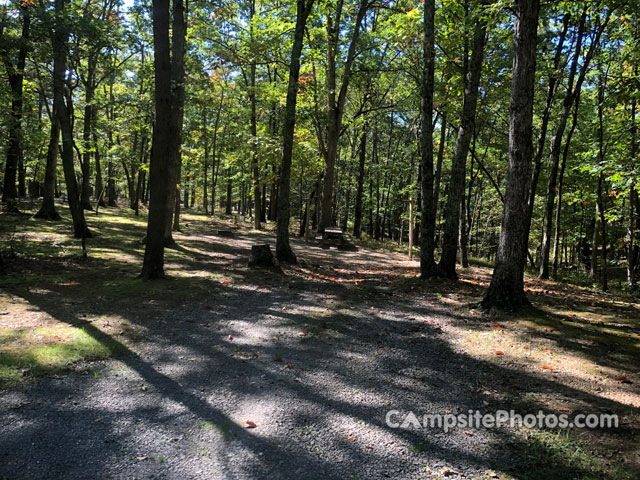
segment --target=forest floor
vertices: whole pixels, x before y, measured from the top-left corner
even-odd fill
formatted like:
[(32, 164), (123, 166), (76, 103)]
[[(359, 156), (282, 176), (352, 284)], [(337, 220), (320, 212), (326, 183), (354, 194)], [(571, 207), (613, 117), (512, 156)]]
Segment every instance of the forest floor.
[[(420, 281), (417, 262), (393, 252), (361, 248), (354, 252), (326, 250), (293, 239), (300, 264), (277, 272), (249, 269), (246, 265), (252, 243), (274, 243), (272, 234), (233, 224), (233, 220), (186, 212), (183, 231), (175, 235), (179, 247), (166, 253), (167, 281), (145, 282), (136, 278), (141, 266), (145, 220), (124, 209), (104, 209), (87, 217), (95, 237), (88, 240), (88, 258), (82, 258), (79, 241), (69, 237), (68, 217), (50, 224), (27, 217), (0, 217), (0, 242), (4, 273), (0, 274), (0, 479), (66, 478), (426, 479), (444, 478), (487, 479), (638, 479), (640, 471), (640, 303), (630, 298), (528, 277), (527, 288), (533, 307), (517, 315), (487, 314), (475, 308), (490, 281), (491, 269), (477, 266), (460, 271), (460, 282)], [(385, 420), (389, 410), (422, 415), (512, 410), (519, 414), (616, 413), (619, 417), (619, 428), (561, 430), (523, 427), (433, 429), (392, 428)], [(219, 230), (233, 231), (233, 237), (219, 236)]]

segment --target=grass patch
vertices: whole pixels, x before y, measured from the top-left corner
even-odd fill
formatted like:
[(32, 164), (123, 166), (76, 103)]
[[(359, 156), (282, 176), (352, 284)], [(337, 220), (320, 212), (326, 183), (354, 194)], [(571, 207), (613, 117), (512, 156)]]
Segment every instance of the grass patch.
[(21, 383), (27, 377), (59, 372), (69, 368), (73, 364), (81, 360), (94, 360), (125, 353), (128, 349), (124, 344), (110, 337), (99, 340), (90, 334), (85, 328), (61, 324), (28, 330), (24, 329), (18, 330), (7, 329), (0, 331), (0, 389), (11, 388)]
[(570, 431), (527, 431), (526, 436), (521, 446), (524, 462), (521, 469), (524, 473), (522, 478), (526, 480), (545, 480), (550, 479), (579, 480), (600, 480), (604, 479), (619, 480), (628, 480), (637, 479), (640, 472), (632, 467), (624, 464), (617, 458), (606, 459), (594, 452), (591, 446), (585, 447)]

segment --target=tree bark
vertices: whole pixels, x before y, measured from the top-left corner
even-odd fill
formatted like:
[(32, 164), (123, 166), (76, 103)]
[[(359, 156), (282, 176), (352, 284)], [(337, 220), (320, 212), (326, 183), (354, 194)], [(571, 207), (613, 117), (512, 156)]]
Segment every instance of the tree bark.
[(562, 52), (571, 16), (568, 12), (563, 15), (563, 26), (556, 47), (553, 64), (553, 71), (548, 80), (545, 109), (543, 113), (534, 161), (533, 173), (530, 187), (529, 188), (529, 197), (527, 215), (527, 239), (529, 235), (538, 183), (542, 164), (542, 158), (548, 129), (548, 125), (554, 101), (558, 83), (561, 78), (560, 64), (562, 57)]
[(484, 308), (498, 307), (508, 309), (515, 309), (529, 303), (524, 291), (524, 268), (527, 250), (527, 196), (532, 157), (532, 126), (534, 85), (535, 81), (537, 32), (540, 3), (539, 0), (516, 0), (514, 20), (514, 54), (510, 104), (509, 153), (509, 161), (504, 209), (495, 266), (490, 284), (482, 303)]
[(290, 204), (290, 180), (292, 156), (294, 137), (296, 113), (297, 95), (300, 65), (300, 57), (302, 50), (306, 21), (313, 5), (313, 0), (297, 0), (297, 15), (291, 57), (283, 131), (283, 152), (278, 189), (277, 216), (276, 258), (281, 261), (292, 263), (296, 263), (297, 259), (290, 246), (289, 239)]
[(170, 0), (154, 0), (153, 6), (154, 61), (155, 73), (155, 106), (156, 112), (153, 133), (150, 167), (150, 197), (145, 254), (142, 268), (141, 277), (147, 279), (164, 278), (164, 254), (166, 230), (171, 221), (175, 196), (177, 161), (181, 144), (182, 112), (184, 97), (184, 46), (186, 25), (182, 0), (173, 0), (173, 44), (171, 48), (169, 39), (170, 7)]
[(330, 16), (327, 17), (327, 34), (328, 38), (327, 57), (327, 114), (326, 145), (324, 153), (325, 164), (318, 231), (323, 233), (325, 228), (333, 223), (332, 212), (335, 168), (339, 139), (342, 127), (342, 121), (353, 62), (356, 56), (356, 47), (364, 17), (369, 5), (369, 0), (361, 0), (359, 4), (345, 61), (342, 77), (342, 83), (338, 93), (337, 86), (337, 79), (336, 56), (338, 52), (339, 37), (344, 33), (341, 24), (343, 9), (343, 0), (338, 0), (335, 19)]
[(70, 28), (65, 22), (65, 11), (69, 4), (69, 0), (55, 0), (56, 23), (52, 35), (52, 43), (54, 54), (53, 83), (54, 101), (53, 109), (56, 113), (60, 126), (62, 141), (62, 161), (70, 212), (73, 224), (74, 237), (83, 239), (91, 236), (86, 224), (81, 201), (80, 191), (77, 183), (74, 162), (74, 142), (71, 118), (72, 106), (71, 97), (65, 94), (66, 85), (65, 80), (67, 72), (67, 64), (68, 44), (70, 33)]
[[(12, 63), (7, 52), (2, 52), (8, 76), (11, 95), (11, 108), (9, 126), (8, 144), (7, 148), (2, 200), (5, 210), (11, 212), (17, 212), (18, 208), (16, 204), (18, 195), (16, 187), (16, 181), (19, 165), (23, 164), (22, 143), (23, 92), (24, 71), (28, 52), (31, 20), (27, 4), (20, 7), (22, 18), (22, 30), (16, 65)], [(25, 183), (23, 178), (21, 183)]]
[(434, 175), (433, 170), (433, 103), (434, 87), (435, 53), (434, 47), (435, 43), (435, 0), (425, 0), (424, 7), (423, 40), (423, 66), (421, 92), (421, 135), (420, 139), (421, 157), (421, 198), (422, 202), (421, 209), (420, 240), (420, 269), (422, 278), (431, 277), (437, 273), (434, 255), (435, 245), (435, 224), (433, 186)]
[(51, 120), (50, 134), (47, 155), (43, 187), (43, 201), (40, 209), (35, 216), (38, 218), (48, 220), (59, 220), (60, 216), (55, 207), (55, 186), (56, 180), (59, 145), (59, 140), (60, 132), (55, 105)]
[(449, 184), (447, 202), (445, 206), (445, 221), (441, 260), (439, 266), (439, 273), (448, 278), (457, 279), (455, 267), (460, 234), (460, 223), (461, 207), (465, 190), (466, 162), (470, 144), (475, 128), (475, 118), (480, 78), (481, 74), (486, 33), (486, 21), (482, 17), (476, 20), (471, 57), (468, 63), (468, 69), (465, 73), (463, 106), (460, 125), (452, 158), (451, 179)]
[(546, 200), (544, 215), (542, 244), (541, 247), (540, 278), (545, 279), (549, 278), (549, 260), (553, 219), (553, 209), (555, 201), (558, 171), (564, 132), (577, 91), (577, 86), (574, 92), (574, 80), (582, 47), (583, 37), (585, 30), (586, 15), (587, 11), (585, 7), (580, 19), (577, 35), (576, 45), (569, 73), (567, 91), (563, 102), (563, 106), (556, 132), (552, 142), (551, 153), (551, 163), (548, 180)]
[(361, 236), (361, 230), (363, 211), (363, 193), (365, 172), (366, 152), (367, 135), (368, 125), (369, 124), (365, 123), (360, 143), (359, 156), (359, 165), (355, 203), (354, 221), (353, 232), (354, 237), (359, 239)]

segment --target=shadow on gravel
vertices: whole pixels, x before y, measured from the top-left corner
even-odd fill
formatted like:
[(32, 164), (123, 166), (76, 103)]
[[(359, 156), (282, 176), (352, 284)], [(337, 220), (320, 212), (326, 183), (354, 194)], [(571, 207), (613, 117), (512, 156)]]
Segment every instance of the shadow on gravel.
[[(103, 345), (117, 345), (124, 354), (108, 367), (55, 379), (46, 379), (7, 394), (0, 404), (9, 408), (0, 415), (0, 478), (189, 478), (294, 479), (460, 478), (487, 478), (487, 469), (521, 478), (583, 478), (595, 475), (570, 442), (562, 448), (539, 437), (526, 437), (508, 429), (407, 430), (390, 428), (384, 419), (390, 409), (419, 415), (514, 409), (520, 413), (536, 413), (543, 404), (535, 400), (553, 392), (578, 403), (588, 412), (628, 413), (629, 406), (506, 366), (480, 361), (453, 349), (434, 325), (419, 321), (421, 317), (460, 321), (446, 309), (415, 307), (409, 298), (381, 296), (348, 284), (293, 280), (240, 269), (232, 272), (239, 279), (225, 288), (214, 278), (173, 278), (153, 295), (176, 293), (175, 304), (150, 305), (147, 291), (155, 286), (130, 280), (111, 284), (101, 278), (93, 287), (105, 299), (74, 307), (73, 288), (58, 288), (56, 303), (19, 285), (6, 289), (62, 322), (81, 327)], [(202, 252), (226, 255), (224, 265), (242, 264), (251, 244), (270, 238), (266, 235), (239, 235), (237, 245), (226, 245), (222, 238), (188, 238), (177, 251), (186, 255), (184, 269), (225, 272), (217, 259)], [(145, 340), (135, 353), (118, 337), (83, 321), (83, 314), (120, 317), (135, 325)], [(131, 271), (131, 266), (112, 260), (92, 260), (85, 274), (96, 268), (116, 274)], [(613, 442), (639, 435), (637, 427), (625, 425), (614, 431), (598, 431), (601, 438)], [(338, 268), (352, 268), (368, 258), (366, 252), (354, 252), (334, 260)], [(325, 253), (299, 244), (300, 256), (309, 264), (326, 264)], [(140, 306), (118, 302), (119, 297), (140, 294)], [(618, 470), (596, 471), (597, 478), (618, 480)], [(257, 429), (241, 428), (245, 420), (256, 421)]]

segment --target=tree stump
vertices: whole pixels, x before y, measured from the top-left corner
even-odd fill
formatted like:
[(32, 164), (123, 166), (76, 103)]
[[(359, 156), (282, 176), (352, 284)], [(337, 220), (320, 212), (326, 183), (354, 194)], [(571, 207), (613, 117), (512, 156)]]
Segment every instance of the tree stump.
[(260, 244), (251, 246), (251, 253), (249, 261), (247, 266), (254, 267), (279, 267), (278, 263), (272, 252), (270, 248), (270, 244)]

